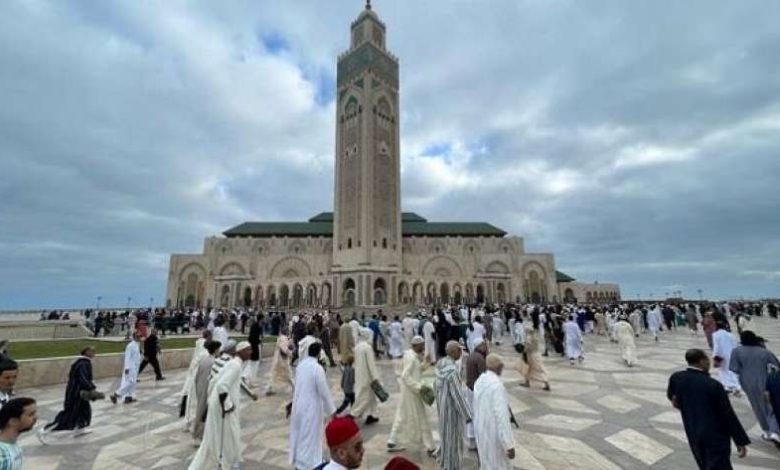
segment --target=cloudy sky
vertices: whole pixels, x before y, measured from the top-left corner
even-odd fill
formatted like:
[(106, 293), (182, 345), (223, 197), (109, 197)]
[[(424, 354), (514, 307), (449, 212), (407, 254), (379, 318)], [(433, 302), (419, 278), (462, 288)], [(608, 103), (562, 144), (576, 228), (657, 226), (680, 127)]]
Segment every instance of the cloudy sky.
[[(713, 297), (780, 296), (780, 2), (508, 0), (374, 0), (375, 9), (388, 26), (388, 45), (401, 61), (403, 206), (434, 220), (483, 220), (525, 237), (528, 251), (554, 251), (558, 268), (583, 281), (619, 282), (625, 298), (676, 291)], [(204, 239), (246, 220), (300, 220), (332, 207), (335, 57), (347, 48), (349, 25), (362, 8), (361, 0), (113, 1), (5, 0), (0, 11), (0, 308), (88, 306), (101, 296), (103, 305), (146, 304), (163, 299), (169, 254), (200, 252)]]

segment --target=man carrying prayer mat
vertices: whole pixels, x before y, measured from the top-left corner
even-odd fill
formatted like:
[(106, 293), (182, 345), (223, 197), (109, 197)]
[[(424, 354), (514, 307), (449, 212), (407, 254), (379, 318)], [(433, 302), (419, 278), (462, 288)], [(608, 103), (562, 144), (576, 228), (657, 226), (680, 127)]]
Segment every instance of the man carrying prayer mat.
[(400, 388), (401, 389), (400, 398), (393, 425), (387, 443), (387, 451), (394, 452), (404, 450), (398, 443), (399, 436), (403, 436), (404, 440), (408, 442), (418, 443), (422, 441), (429, 455), (433, 456), (435, 452), (433, 437), (426, 413), (425, 404), (422, 397), (423, 389), (427, 387), (423, 384), (421, 376), (424, 368), (428, 368), (429, 364), (422, 361), (425, 344), (425, 340), (419, 336), (415, 336), (410, 340), (411, 348), (405, 352), (403, 358)]
[(194, 459), (190, 465), (188, 470), (238, 469), (241, 458), (241, 436), (240, 421), (238, 411), (242, 382), (241, 371), (243, 362), (251, 358), (251, 346), (249, 342), (243, 340), (235, 348), (235, 356), (224, 364), (213, 378), (210, 387), (205, 430), (203, 439)]
[(354, 350), (355, 392), (356, 390), (355, 401), (352, 407), (351, 413), (354, 417), (361, 418), (365, 413), (366, 417), (365, 424), (370, 425), (380, 421), (376, 416), (377, 412), (377, 398), (372, 387), (372, 384), (379, 381), (379, 374), (376, 366), (374, 352), (370, 343), (373, 332), (369, 329), (365, 328), (361, 328), (359, 332), (359, 341)]

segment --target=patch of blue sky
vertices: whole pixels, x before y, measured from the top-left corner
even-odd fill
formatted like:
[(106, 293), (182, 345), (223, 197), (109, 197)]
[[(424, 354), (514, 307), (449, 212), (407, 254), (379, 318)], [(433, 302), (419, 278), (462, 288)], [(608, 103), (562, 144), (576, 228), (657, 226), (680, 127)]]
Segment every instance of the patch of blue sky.
[(317, 68), (311, 66), (299, 65), (305, 80), (313, 84), (314, 88), (314, 99), (317, 105), (321, 106), (325, 106), (329, 104), (335, 99), (336, 91), (336, 82), (335, 75), (329, 70), (323, 67)]
[(336, 89), (336, 83), (335, 76), (327, 70), (320, 70), (314, 81), (315, 85), (315, 101), (318, 105), (323, 106), (327, 105), (335, 99)]
[(450, 154), (452, 150), (452, 144), (448, 142), (437, 142), (427, 146), (423, 151), (423, 155), (430, 156), (446, 156)]
[(259, 33), (259, 39), (266, 51), (274, 55), (279, 55), (289, 50), (289, 43), (279, 32), (265, 32), (263, 33)]

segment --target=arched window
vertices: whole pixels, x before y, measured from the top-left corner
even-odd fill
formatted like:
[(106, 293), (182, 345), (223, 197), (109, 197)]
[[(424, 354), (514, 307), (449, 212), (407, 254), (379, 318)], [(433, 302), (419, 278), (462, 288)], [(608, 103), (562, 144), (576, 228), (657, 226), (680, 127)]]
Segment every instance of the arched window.
[(348, 238), (347, 249), (351, 249), (352, 247), (352, 239), (350, 238)]
[(388, 239), (384, 238), (382, 240), (382, 247), (383, 249), (387, 249), (387, 240)]

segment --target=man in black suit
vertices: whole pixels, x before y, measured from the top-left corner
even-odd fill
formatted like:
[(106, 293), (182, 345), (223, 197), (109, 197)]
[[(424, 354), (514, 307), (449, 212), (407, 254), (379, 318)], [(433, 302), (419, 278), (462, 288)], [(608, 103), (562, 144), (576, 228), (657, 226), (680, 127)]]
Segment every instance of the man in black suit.
[(685, 355), (688, 366), (686, 370), (676, 372), (670, 377), (667, 394), (674, 407), (680, 410), (685, 430), (691, 450), (700, 469), (707, 470), (732, 470), (730, 459), (731, 449), (730, 441), (734, 439), (740, 458), (745, 458), (750, 441), (735, 413), (724, 389), (720, 383), (709, 376), (710, 360), (704, 351), (697, 349), (689, 349)]
[(144, 344), (143, 359), (139, 369), (139, 375), (149, 363), (150, 363), (154, 370), (156, 376), (156, 380), (162, 380), (166, 379), (162, 375), (158, 359), (158, 355), (160, 351), (159, 344), (159, 340), (156, 334), (156, 330), (152, 329), (150, 335), (145, 339)]

